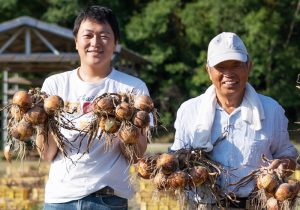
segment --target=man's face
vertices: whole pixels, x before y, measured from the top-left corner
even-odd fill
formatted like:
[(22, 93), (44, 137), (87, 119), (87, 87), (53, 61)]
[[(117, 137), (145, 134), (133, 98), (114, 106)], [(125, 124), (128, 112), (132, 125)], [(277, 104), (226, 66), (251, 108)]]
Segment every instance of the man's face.
[(75, 39), (76, 48), (78, 51), (82, 65), (88, 66), (93, 68), (95, 67), (97, 68), (110, 67), (111, 60), (116, 44), (114, 34), (111, 27), (108, 23), (99, 23), (92, 20), (87, 19), (82, 22), (78, 31), (77, 37)]
[(232, 60), (227, 60), (229, 61), (225, 61), (218, 64), (213, 67), (208, 67), (207, 65), (207, 70), (209, 74), (210, 79), (215, 86), (218, 94), (219, 95), (223, 97), (239, 96), (243, 96), (246, 83), (248, 80), (248, 76), (250, 72), (252, 65), (250, 61), (246, 63), (238, 61)]

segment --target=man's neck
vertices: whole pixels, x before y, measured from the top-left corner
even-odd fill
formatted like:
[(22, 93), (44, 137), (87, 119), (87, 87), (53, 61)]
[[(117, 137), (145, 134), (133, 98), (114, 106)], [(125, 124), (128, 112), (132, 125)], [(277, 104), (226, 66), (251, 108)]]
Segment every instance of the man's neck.
[(112, 69), (112, 68), (110, 65), (105, 67), (101, 67), (95, 68), (95, 67), (93, 68), (89, 66), (81, 65), (78, 69), (78, 75), (81, 80), (87, 82), (96, 82), (101, 80), (105, 78), (111, 73)]
[(218, 96), (218, 93), (217, 96), (217, 101), (220, 106), (229, 114), (230, 114), (238, 107), (239, 107), (243, 100), (243, 97), (239, 96), (239, 97), (234, 96), (230, 97)]

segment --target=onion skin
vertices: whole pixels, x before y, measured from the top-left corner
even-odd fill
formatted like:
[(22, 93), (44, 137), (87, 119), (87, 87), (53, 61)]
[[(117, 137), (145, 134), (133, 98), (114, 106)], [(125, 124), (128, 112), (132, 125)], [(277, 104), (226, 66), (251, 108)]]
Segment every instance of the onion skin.
[(106, 96), (108, 97), (100, 98), (100, 99), (96, 101), (96, 107), (95, 105), (96, 111), (109, 113), (113, 113), (115, 109), (115, 106), (114, 101), (112, 97)]
[(168, 185), (171, 189), (183, 189), (186, 185), (188, 182), (188, 174), (186, 172), (182, 171), (177, 171), (169, 175), (167, 179)]
[(121, 123), (114, 117), (110, 116), (106, 117), (102, 116), (99, 123), (99, 128), (100, 126), (101, 130), (107, 133), (115, 133), (119, 130)]
[(136, 109), (145, 111), (149, 113), (153, 111), (154, 107), (154, 104), (150, 96), (146, 95), (141, 95), (137, 96), (134, 100), (134, 106)]
[(43, 108), (39, 106), (34, 106), (33, 108), (29, 109), (27, 113), (25, 114), (24, 118), (33, 125), (38, 125), (43, 124), (45, 123), (47, 119), (47, 115)]
[(56, 95), (52, 95), (48, 97), (44, 100), (44, 109), (47, 114), (51, 116), (52, 115), (56, 113), (61, 111), (64, 107), (64, 102), (62, 98)]
[(147, 128), (145, 127), (149, 126), (150, 121), (150, 117), (148, 112), (144, 111), (140, 110), (142, 111), (137, 111), (134, 115), (132, 119), (134, 125), (140, 128)]
[(158, 190), (162, 190), (166, 189), (165, 190), (169, 189), (168, 181), (167, 180), (168, 176), (161, 172), (160, 172), (156, 174), (153, 180), (154, 184)]
[(22, 120), (11, 128), (10, 133), (14, 138), (19, 140), (21, 141), (25, 141), (29, 139), (33, 134), (34, 133), (34, 129), (31, 124), (23, 119), (24, 120)]
[(257, 180), (257, 186), (259, 189), (263, 189), (268, 193), (272, 194), (273, 195), (276, 189), (279, 185), (279, 181), (276, 175), (275, 174), (271, 174), (267, 173), (269, 174), (262, 174), (257, 178), (260, 180)]
[(17, 91), (14, 95), (12, 101), (13, 104), (25, 109), (29, 109), (32, 105), (32, 100), (31, 96), (28, 92), (24, 91)]
[(18, 122), (22, 119), (26, 112), (26, 109), (20, 107), (15, 105), (13, 105), (10, 109), (10, 113), (14, 120), (16, 120)]
[(130, 105), (129, 103), (125, 102), (121, 102), (116, 108), (115, 113), (117, 118), (123, 120), (130, 120), (132, 117), (133, 113), (133, 109)]
[(292, 199), (296, 197), (299, 191), (300, 187), (300, 182), (296, 182), (298, 183), (284, 183), (280, 184), (275, 193), (275, 198), (279, 201), (283, 202), (285, 200)]
[(162, 173), (166, 174), (167, 175), (171, 174), (171, 173), (175, 172), (179, 165), (178, 160), (173, 154), (164, 153), (160, 155), (157, 160), (157, 168), (160, 169), (161, 169)]
[(207, 169), (205, 167), (201, 166), (196, 166), (192, 168), (189, 173), (190, 177), (190, 183), (188, 183), (192, 186), (199, 186), (203, 184), (208, 178), (209, 175)]
[(155, 162), (154, 164), (153, 160), (149, 159), (146, 159), (142, 158), (144, 159), (140, 159), (136, 165), (136, 169), (139, 176), (145, 179), (150, 179), (150, 178), (152, 175), (154, 171), (155, 167)]
[(139, 140), (140, 133), (139, 128), (136, 127), (136, 126), (129, 124), (124, 124), (126, 125), (122, 126), (119, 132), (119, 136), (121, 140), (124, 144), (137, 144)]
[(277, 200), (273, 197), (271, 197), (267, 200), (266, 207), (267, 205), (267, 210), (280, 210), (280, 207)]

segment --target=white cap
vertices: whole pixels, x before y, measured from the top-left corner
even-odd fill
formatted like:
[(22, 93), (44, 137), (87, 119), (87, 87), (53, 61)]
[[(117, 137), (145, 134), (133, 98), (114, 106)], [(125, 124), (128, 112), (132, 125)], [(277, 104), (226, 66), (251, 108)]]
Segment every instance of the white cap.
[(228, 60), (236, 60), (244, 62), (246, 62), (248, 58), (248, 53), (246, 48), (242, 40), (235, 33), (229, 32), (223, 32), (212, 39), (209, 44), (208, 49), (207, 58), (207, 62), (208, 66), (212, 67), (216, 65), (221, 62)]

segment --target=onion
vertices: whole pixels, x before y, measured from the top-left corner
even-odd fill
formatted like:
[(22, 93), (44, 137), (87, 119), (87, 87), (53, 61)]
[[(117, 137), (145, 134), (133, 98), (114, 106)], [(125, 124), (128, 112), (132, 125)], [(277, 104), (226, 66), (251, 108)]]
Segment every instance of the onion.
[(145, 179), (149, 179), (153, 173), (155, 168), (155, 164), (151, 158), (146, 158), (148, 159), (143, 158), (141, 159), (140, 159), (136, 165), (137, 172), (139, 176)]
[(199, 186), (203, 184), (208, 178), (208, 172), (206, 168), (202, 166), (194, 166), (190, 171), (189, 173), (190, 177), (190, 182), (189, 184), (193, 186)]
[(266, 174), (261, 174), (258, 178), (257, 182), (257, 186), (259, 189), (263, 189), (268, 193), (269, 193), (273, 194), (277, 187), (278, 187), (279, 183), (278, 177), (274, 174), (269, 174), (270, 173)]
[(150, 117), (148, 112), (144, 111), (140, 110), (142, 111), (137, 111), (134, 115), (132, 119), (134, 125), (140, 128), (144, 128), (148, 126), (150, 122)]
[(178, 151), (180, 152), (176, 153), (176, 156), (178, 160), (179, 164), (179, 169), (182, 170), (188, 167), (189, 165), (189, 153), (186, 151)]
[(3, 150), (4, 154), (4, 156), (7, 161), (11, 162), (13, 154), (11, 150), (11, 146), (10, 145), (6, 145), (4, 148), (4, 152)]
[(64, 108), (64, 103), (63, 99), (59, 96), (55, 95), (52, 95), (48, 97), (44, 100), (44, 108), (45, 112), (49, 115), (52, 115), (60, 111)]
[(33, 125), (38, 125), (43, 124), (45, 123), (47, 119), (47, 115), (43, 108), (39, 106), (34, 106), (33, 108), (29, 109), (29, 111), (25, 114), (24, 118)]
[(300, 182), (295, 182), (297, 183), (284, 183), (280, 184), (275, 193), (275, 197), (277, 200), (282, 202), (283, 201), (288, 199), (292, 199), (296, 197), (300, 189)]
[(119, 135), (120, 139), (126, 144), (136, 144), (139, 140), (140, 131), (139, 130), (136, 126), (129, 124), (125, 124), (120, 130)]
[(113, 97), (108, 96), (106, 97), (100, 98), (100, 99), (96, 101), (96, 105), (95, 107), (97, 111), (109, 113), (113, 113), (114, 109), (115, 111), (115, 106), (114, 102)]
[(154, 184), (158, 190), (169, 189), (167, 178), (167, 175), (163, 174), (165, 173), (160, 172), (156, 174), (153, 180)]
[(119, 129), (121, 124), (115, 117), (109, 116), (105, 117), (107, 116), (102, 116), (100, 120), (99, 126), (101, 129), (102, 130), (107, 133), (116, 133)]
[(17, 91), (14, 95), (12, 101), (12, 103), (22, 108), (29, 109), (32, 105), (32, 100), (31, 96), (28, 92), (24, 91)]
[(278, 202), (274, 197), (270, 197), (267, 201), (266, 206), (267, 206), (267, 210), (280, 210), (280, 208)]
[(26, 112), (26, 109), (22, 108), (18, 106), (13, 105), (12, 107), (11, 105), (10, 112), (10, 113), (13, 119), (17, 120), (15, 121), (20, 121), (23, 117)]
[(160, 169), (161, 167), (161, 171), (165, 174), (168, 175), (174, 172), (175, 172), (179, 165), (178, 160), (173, 154), (164, 153), (160, 155), (157, 160), (157, 168)]
[(116, 108), (115, 113), (117, 118), (121, 120), (130, 120), (133, 114), (133, 109), (130, 105), (129, 103), (125, 102), (121, 102)]
[(145, 111), (149, 113), (153, 111), (154, 107), (154, 104), (150, 96), (146, 95), (141, 95), (137, 96), (134, 100), (134, 107), (137, 109)]
[(11, 128), (10, 133), (12, 137), (21, 141), (25, 141), (29, 139), (33, 134), (34, 133), (34, 129), (31, 124), (23, 119)]
[(182, 171), (177, 171), (169, 175), (167, 179), (168, 183), (168, 186), (173, 189), (183, 189), (188, 182), (188, 176), (186, 172)]

